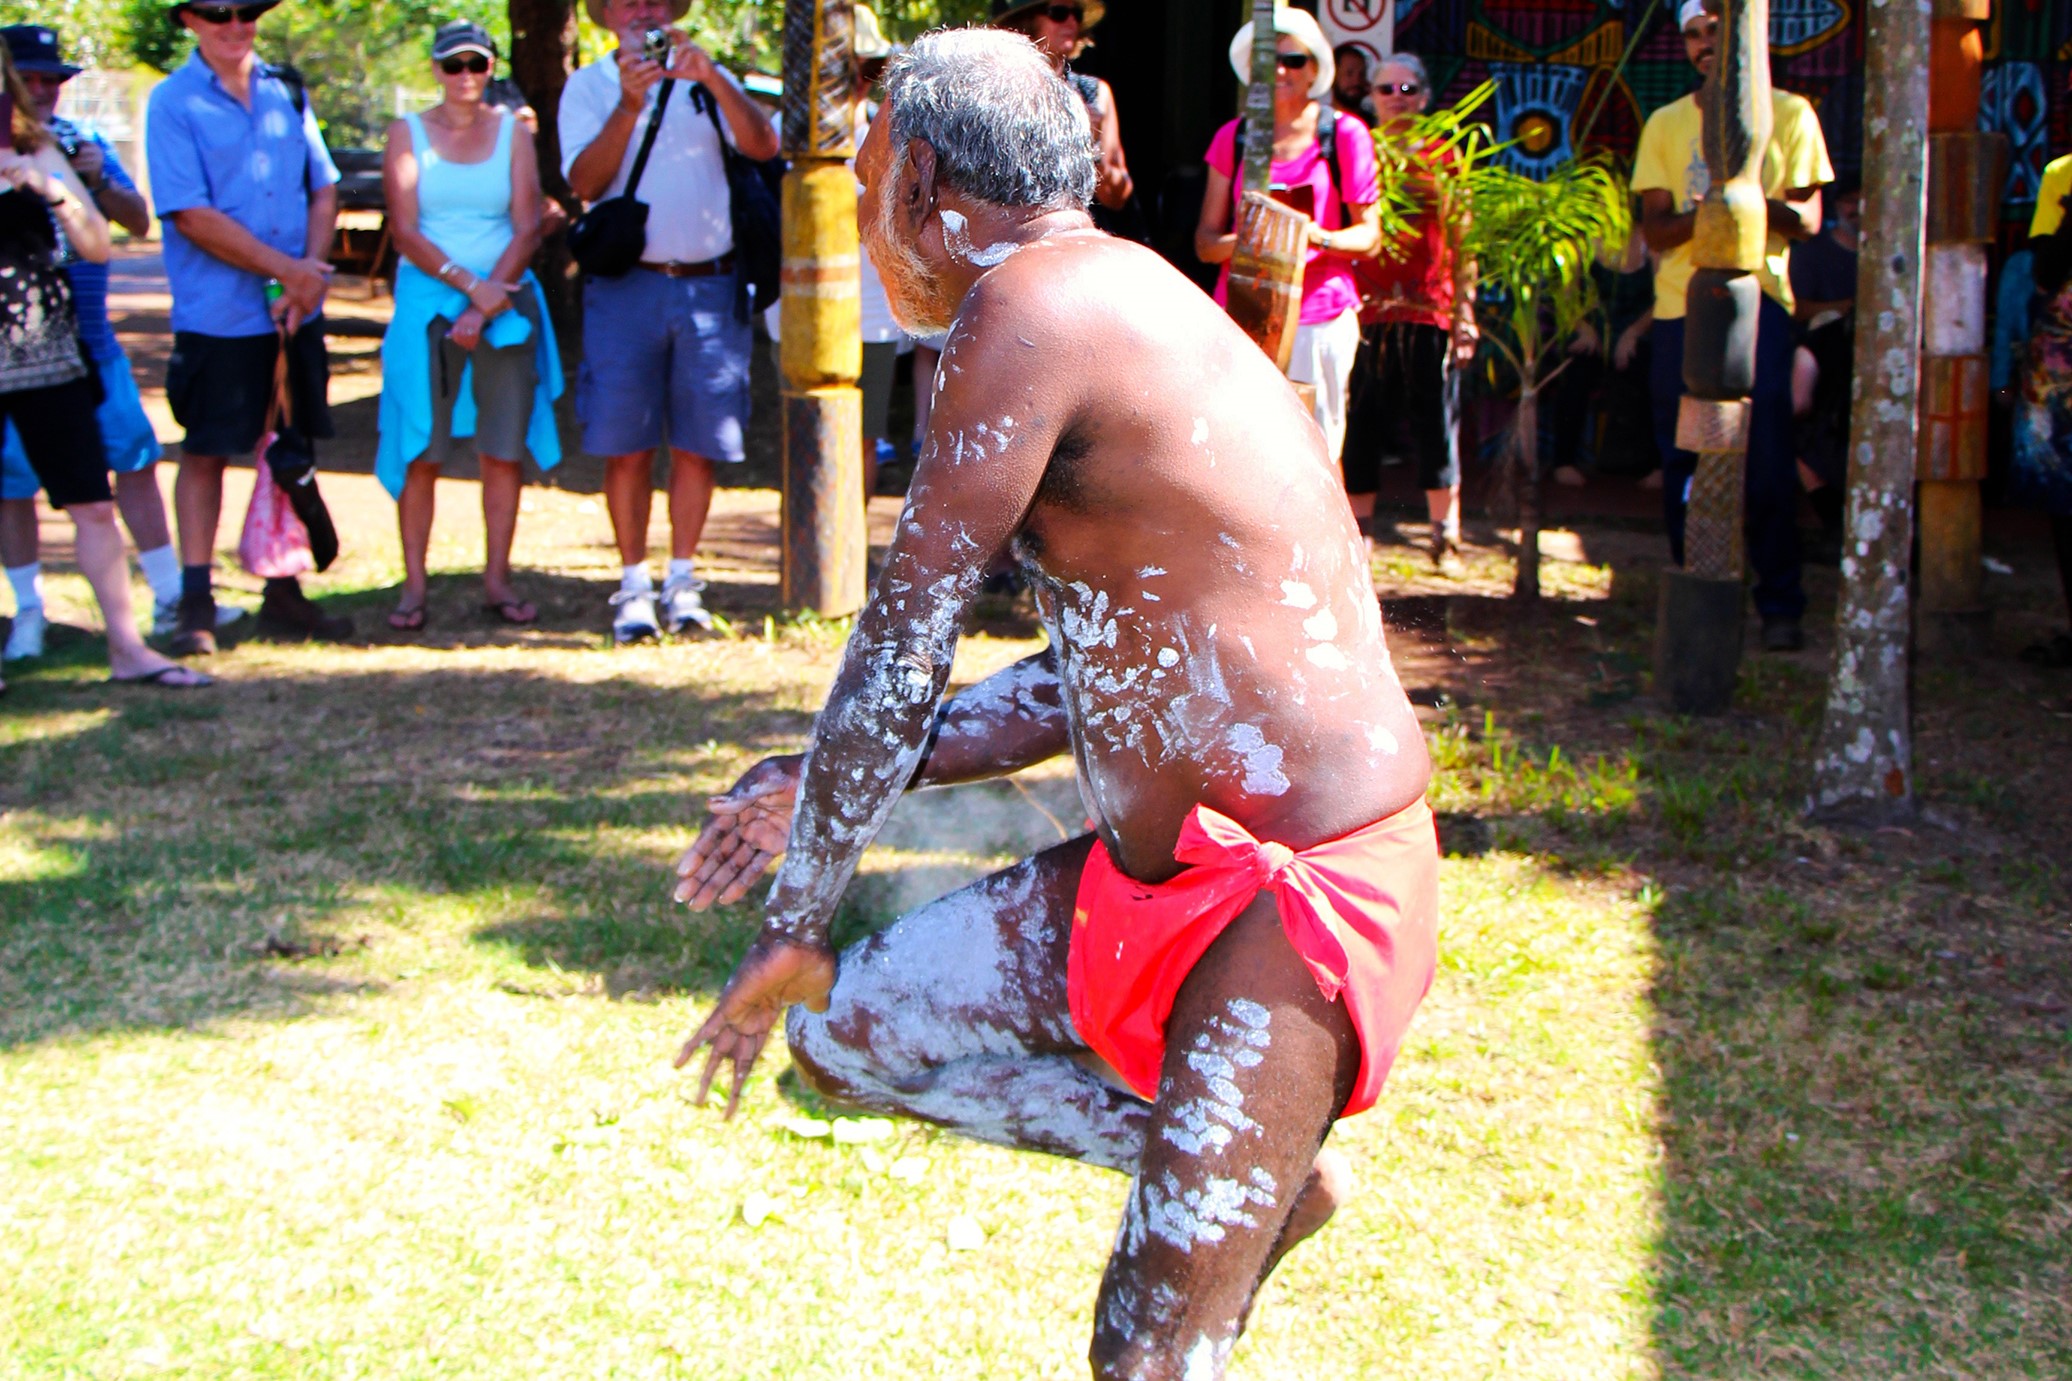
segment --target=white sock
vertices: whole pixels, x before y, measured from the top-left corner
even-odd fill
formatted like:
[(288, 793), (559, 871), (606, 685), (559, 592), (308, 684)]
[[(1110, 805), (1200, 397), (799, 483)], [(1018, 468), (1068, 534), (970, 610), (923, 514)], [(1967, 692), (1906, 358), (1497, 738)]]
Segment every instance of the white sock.
[(28, 612), (43, 612), (40, 562), (33, 562), (22, 566), (6, 568), (5, 574), (14, 591), (17, 618)]
[(169, 543), (153, 550), (139, 552), (137, 560), (158, 604), (178, 603), (183, 593), (181, 564), (174, 547)]
[(694, 579), (694, 561), (690, 559), (681, 559), (671, 558), (668, 563), (667, 581), (688, 580)]
[(622, 567), (622, 590), (653, 590), (652, 579), (644, 563)]

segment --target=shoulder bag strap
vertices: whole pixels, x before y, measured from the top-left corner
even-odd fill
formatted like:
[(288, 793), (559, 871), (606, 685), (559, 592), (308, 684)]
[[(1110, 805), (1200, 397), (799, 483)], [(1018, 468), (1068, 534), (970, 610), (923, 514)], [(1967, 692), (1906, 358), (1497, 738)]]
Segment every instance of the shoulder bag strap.
[[(288, 357), (292, 339), (282, 322), (277, 327), (278, 348), (274, 370), (273, 395), (269, 402), (263, 432), (277, 432), (280, 425), (293, 425), (292, 407), (288, 382)], [(259, 462), (265, 463), (262, 455)]]
[(674, 89), (675, 79), (669, 78), (663, 81), (654, 110), (650, 118), (634, 163), (623, 195), (630, 198), (635, 196), (658, 133), (660, 123)]

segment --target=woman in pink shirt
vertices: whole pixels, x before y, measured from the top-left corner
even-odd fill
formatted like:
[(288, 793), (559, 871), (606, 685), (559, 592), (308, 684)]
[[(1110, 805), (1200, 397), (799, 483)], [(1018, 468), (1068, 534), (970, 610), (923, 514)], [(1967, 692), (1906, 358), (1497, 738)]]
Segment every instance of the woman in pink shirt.
[[(1351, 270), (1354, 262), (1379, 250), (1377, 170), (1371, 133), (1361, 121), (1319, 103), (1332, 89), (1334, 66), (1330, 46), (1313, 16), (1289, 7), (1276, 11), (1279, 58), (1275, 95), (1271, 193), (1310, 212), (1310, 247), (1289, 378), (1316, 387), (1316, 416), (1334, 460), (1338, 459), (1345, 434), (1347, 383), (1360, 340), (1359, 291)], [(1243, 192), (1239, 121), (1233, 120), (1218, 131), (1209, 147), (1207, 188), (1195, 237), (1197, 255), (1205, 262), (1225, 265), (1215, 296), (1226, 301), (1229, 262), (1234, 251), (1233, 206)], [(1230, 58), (1242, 81), (1249, 80), (1252, 25), (1246, 24), (1233, 41)]]

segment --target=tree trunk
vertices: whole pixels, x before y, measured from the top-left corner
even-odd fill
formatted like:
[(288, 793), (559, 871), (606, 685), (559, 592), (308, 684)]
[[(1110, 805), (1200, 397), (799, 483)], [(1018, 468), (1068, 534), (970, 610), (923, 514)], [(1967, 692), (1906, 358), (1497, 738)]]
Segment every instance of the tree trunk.
[(1538, 454), (1537, 389), (1532, 381), (1522, 383), (1517, 414), (1517, 442), (1513, 448), (1519, 541), (1513, 595), (1520, 602), (1536, 602), (1541, 595), (1539, 542), (1542, 495)]
[[(543, 192), (574, 216), (579, 210), (562, 171), (558, 126), (559, 105), (576, 50), (576, 24), (573, 0), (508, 0), (507, 11), (512, 34), (511, 75), (537, 114), (536, 158)], [(563, 235), (557, 234), (544, 241), (534, 263), (565, 358), (580, 358), (580, 326), (574, 272)]]
[(1273, 20), (1276, 0), (1253, 0), (1252, 11), (1254, 25), (1251, 77), (1246, 90), (1245, 113), (1246, 142), (1242, 151), (1245, 188), (1262, 194), (1270, 187), (1274, 120), (1274, 93), (1277, 76), (1277, 32)]
[(1858, 367), (1853, 404), (1848, 502), (1835, 659), (1815, 772), (1812, 808), (1817, 811), (1904, 815), (1912, 809), (1908, 575), (1914, 522), (1914, 498), (1929, 88), (1930, 0), (1888, 0), (1865, 10), (1864, 202), (1855, 350)]

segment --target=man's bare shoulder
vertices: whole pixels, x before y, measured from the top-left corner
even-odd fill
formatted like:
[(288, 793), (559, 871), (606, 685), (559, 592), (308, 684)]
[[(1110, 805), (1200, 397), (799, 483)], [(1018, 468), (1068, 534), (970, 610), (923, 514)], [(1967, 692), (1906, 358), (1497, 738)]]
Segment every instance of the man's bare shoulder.
[(1203, 329), (1234, 330), (1221, 308), (1159, 255), (1136, 244), (1094, 230), (1053, 236), (1016, 250), (974, 286), (959, 319), (984, 334), (1019, 332), (1029, 344), (1041, 337), (1082, 336), (1123, 329), (1134, 335), (1170, 333), (1198, 338)]

